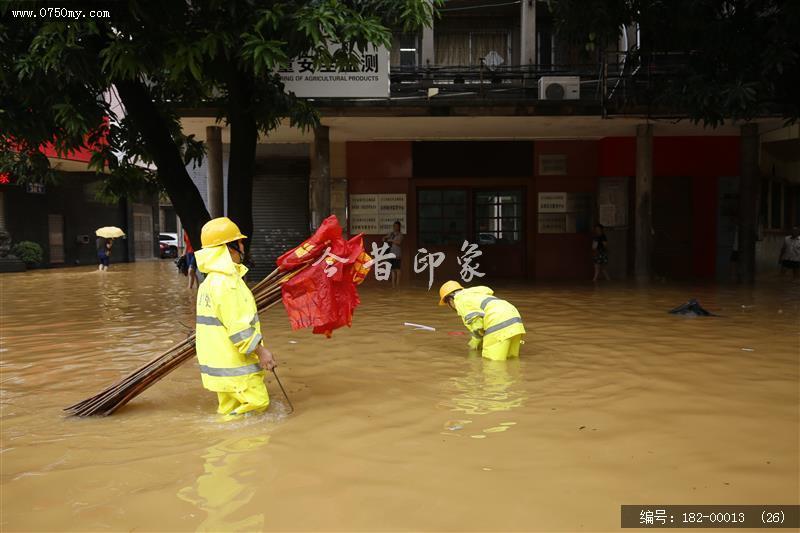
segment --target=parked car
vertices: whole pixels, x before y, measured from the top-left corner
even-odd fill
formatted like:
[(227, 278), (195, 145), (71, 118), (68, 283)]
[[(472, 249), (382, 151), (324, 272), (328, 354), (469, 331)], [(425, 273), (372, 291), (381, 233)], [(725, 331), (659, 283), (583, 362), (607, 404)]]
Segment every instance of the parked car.
[(176, 258), (178, 255), (178, 242), (176, 233), (164, 233), (159, 234), (160, 258)]

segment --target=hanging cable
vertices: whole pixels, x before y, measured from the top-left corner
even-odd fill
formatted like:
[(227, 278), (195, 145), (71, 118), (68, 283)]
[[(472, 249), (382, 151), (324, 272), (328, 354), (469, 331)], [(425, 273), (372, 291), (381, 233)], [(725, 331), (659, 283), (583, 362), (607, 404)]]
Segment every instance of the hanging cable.
[(448, 8), (441, 8), (436, 11), (442, 12), (461, 11), (477, 9), (499, 7), (520, 4), (522, 0), (516, 0), (514, 1), (501, 3), (491, 4), (487, 4), (471, 6), (458, 7)]

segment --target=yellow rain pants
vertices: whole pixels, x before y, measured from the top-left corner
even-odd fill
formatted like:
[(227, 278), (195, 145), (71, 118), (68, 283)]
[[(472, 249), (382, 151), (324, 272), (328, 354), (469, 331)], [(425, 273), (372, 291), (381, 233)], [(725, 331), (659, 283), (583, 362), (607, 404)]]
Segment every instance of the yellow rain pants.
[(264, 410), (268, 407), (270, 399), (262, 378), (253, 379), (250, 386), (240, 392), (217, 392), (219, 406), (217, 412), (221, 415), (242, 415), (248, 412), (254, 411), (258, 412)]
[(198, 250), (195, 254), (199, 270), (207, 274), (198, 290), (196, 308), (196, 349), (203, 386), (207, 389), (218, 393), (220, 414), (237, 414), (266, 408), (270, 402), (263, 380), (265, 375), (255, 351), (262, 343), (261, 327), (254, 298), (242, 278), (247, 271), (246, 267), (233, 262), (225, 245)]
[(482, 357), (496, 361), (501, 361), (510, 358), (518, 357), (523, 335), (517, 335), (513, 337), (496, 343), (490, 346), (484, 346), (482, 350)]
[(509, 357), (519, 357), (519, 346), (522, 342), (525, 331), (520, 314), (514, 306), (508, 302), (494, 297), (492, 289), (484, 286), (478, 286), (458, 291), (454, 297), (454, 304), (459, 315), (472, 336), (468, 346), (472, 349), (481, 350), (483, 357), (493, 360), (505, 360)]

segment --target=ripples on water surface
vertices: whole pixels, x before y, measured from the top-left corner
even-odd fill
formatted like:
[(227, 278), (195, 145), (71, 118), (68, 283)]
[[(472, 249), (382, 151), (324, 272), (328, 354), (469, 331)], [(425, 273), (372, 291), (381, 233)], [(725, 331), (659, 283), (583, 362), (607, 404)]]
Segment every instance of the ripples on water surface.
[[(330, 340), (291, 330), (280, 307), (262, 315), (266, 340), (281, 362), (281, 375), (297, 411), (290, 417), (276, 383), (268, 383), (273, 402), (267, 415), (226, 423), (214, 416), (215, 397), (201, 388), (196, 362), (188, 363), (111, 418), (63, 419), (60, 409), (91, 394), (185, 337), (193, 319), (193, 296), (170, 262), (114, 265), (106, 275), (83, 268), (2, 275), (2, 345), (0, 355), (2, 402), (1, 495), (3, 531), (38, 530), (412, 530), (618, 530), (620, 503), (798, 503), (800, 310), (800, 285), (769, 278), (756, 288), (617, 284), (497, 285), (497, 292), (518, 306), (530, 331), (519, 362), (495, 363), (467, 356), (462, 327), (453, 312), (436, 306), (435, 295), (418, 288), (394, 292), (384, 286), (364, 288), (352, 329), (337, 331)], [(664, 312), (692, 297), (725, 318), (682, 318)], [(435, 333), (403, 327), (406, 320), (438, 328)]]

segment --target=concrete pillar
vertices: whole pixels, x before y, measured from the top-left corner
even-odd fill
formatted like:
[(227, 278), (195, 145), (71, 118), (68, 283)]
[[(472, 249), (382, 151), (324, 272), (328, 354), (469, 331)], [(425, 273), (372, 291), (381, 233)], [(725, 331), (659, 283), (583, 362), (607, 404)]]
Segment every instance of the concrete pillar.
[(421, 50), (421, 66), (431, 66), (435, 65), (434, 30), (434, 22), (432, 19), (430, 27), (423, 27), (422, 31)]
[(536, 0), (521, 0), (521, 12), (520, 21), (521, 25), (520, 38), (520, 65), (531, 65), (536, 63)]
[(641, 124), (636, 126), (636, 183), (635, 190), (636, 196), (635, 219), (635, 275), (638, 281), (648, 281), (652, 275), (652, 197), (653, 175), (653, 124)]
[(331, 214), (330, 159), (330, 151), (329, 130), (328, 126), (318, 126), (314, 131), (314, 140), (311, 145), (310, 170), (310, 187), (309, 196), (310, 202), (311, 224), (313, 229), (318, 228), (322, 221)]
[(739, 193), (739, 224), (738, 235), (740, 272), (742, 281), (746, 283), (753, 283), (755, 280), (757, 219), (759, 199), (759, 146), (758, 123), (748, 123), (741, 126), (740, 149), (741, 154), (740, 165), (741, 163)]
[(208, 207), (211, 217), (215, 218), (224, 216), (223, 160), (221, 127), (215, 126), (206, 126), (206, 132), (207, 154), (207, 183)]

